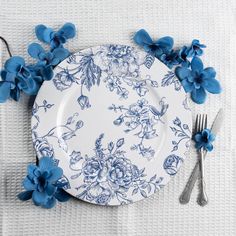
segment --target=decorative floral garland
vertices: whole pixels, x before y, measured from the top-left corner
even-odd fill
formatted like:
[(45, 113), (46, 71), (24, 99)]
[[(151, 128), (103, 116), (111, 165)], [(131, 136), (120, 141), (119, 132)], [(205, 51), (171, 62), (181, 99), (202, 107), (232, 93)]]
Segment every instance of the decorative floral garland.
[(36, 26), (35, 31), (37, 38), (41, 41), (45, 43), (50, 45), (50, 51), (45, 51), (40, 44), (36, 43), (29, 44), (28, 51), (29, 55), (38, 61), (34, 64), (26, 65), (25, 61), (22, 57), (18, 56), (11, 56), (5, 63), (4, 68), (1, 72), (2, 81), (0, 81), (0, 103), (5, 102), (9, 97), (17, 101), (19, 100), (21, 91), (29, 95), (36, 95), (40, 87), (44, 80), (48, 80), (52, 79), (53, 75), (53, 68), (63, 60), (70, 55), (69, 51), (63, 47), (63, 44), (66, 43), (67, 39), (73, 38), (75, 35), (75, 28), (74, 24), (70, 23), (66, 23), (56, 32), (52, 31), (54, 30), (43, 25)]
[[(67, 40), (74, 37), (76, 32), (74, 24), (70, 23), (66, 23), (56, 32), (51, 28), (41, 25), (35, 26), (35, 32), (38, 40), (51, 46), (48, 52), (39, 43), (33, 43), (29, 45), (28, 52), (31, 57), (37, 60), (35, 64), (26, 64), (25, 60), (19, 56), (12, 56), (5, 38), (0, 37), (6, 45), (10, 58), (5, 62), (3, 71), (1, 69), (0, 92), (0, 103), (6, 102), (10, 97), (17, 102), (20, 98), (20, 93), (23, 92), (28, 95), (36, 95), (44, 80), (51, 80), (53, 77), (53, 68), (70, 55), (69, 51), (63, 47)], [(158, 59), (171, 69), (175, 66), (175, 73), (187, 93), (191, 93), (191, 97), (194, 102), (200, 104), (204, 103), (207, 95), (206, 90), (210, 93), (217, 94), (221, 92), (221, 87), (219, 83), (215, 78), (216, 74), (214, 68), (208, 67), (204, 69), (202, 61), (199, 57), (203, 54), (203, 49), (207, 47), (194, 38), (190, 46), (183, 46), (181, 49), (173, 50), (174, 41), (172, 37), (167, 36), (154, 41), (144, 29), (140, 29), (134, 36), (135, 43), (142, 47), (145, 51)], [(18, 195), (19, 199), (25, 201), (31, 199), (35, 205), (47, 208), (51, 208), (55, 205), (57, 200), (61, 202), (67, 201), (70, 196), (63, 189), (66, 183), (60, 181), (63, 175), (63, 170), (57, 166), (50, 157), (41, 157), (37, 166), (32, 164), (28, 165), (28, 173), (22, 184), (26, 190)], [(202, 147), (210, 152), (213, 148), (212, 143), (214, 136), (207, 128), (201, 132), (196, 134), (194, 138), (197, 150)]]
[(216, 74), (215, 70), (211, 67), (203, 68), (203, 64), (199, 56), (203, 55), (203, 48), (207, 48), (204, 44), (200, 44), (199, 40), (194, 39), (189, 47), (185, 46), (177, 50), (173, 50), (174, 41), (172, 37), (167, 36), (159, 39), (157, 41), (153, 41), (147, 32), (143, 28), (136, 33), (134, 37), (134, 41), (139, 45), (147, 52), (151, 54), (157, 58), (165, 64), (170, 68), (179, 65), (181, 65), (175, 68), (175, 73), (177, 77), (181, 82), (184, 88), (186, 93), (191, 93), (191, 97), (194, 102), (200, 104), (204, 103), (207, 95), (206, 90), (210, 93), (217, 94), (221, 93), (221, 87), (219, 83), (215, 78)]

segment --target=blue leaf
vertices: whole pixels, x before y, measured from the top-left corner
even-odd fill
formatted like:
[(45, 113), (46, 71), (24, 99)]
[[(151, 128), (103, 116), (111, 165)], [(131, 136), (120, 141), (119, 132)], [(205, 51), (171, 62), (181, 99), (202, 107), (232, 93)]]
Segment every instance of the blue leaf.
[(98, 66), (94, 64), (94, 61), (91, 55), (87, 55), (82, 57), (79, 63), (78, 70), (80, 72), (82, 72), (81, 77), (81, 83), (85, 85), (88, 90), (90, 90), (91, 87), (96, 84), (98, 85), (100, 84), (101, 70)]
[(112, 142), (111, 141), (108, 145), (108, 149), (111, 153), (114, 147), (114, 143)]
[(72, 131), (67, 132), (63, 133), (61, 137), (63, 140), (67, 140), (72, 138), (72, 137), (76, 136), (74, 132)]
[(138, 193), (138, 188), (134, 188), (132, 192), (132, 195), (134, 195)]
[(146, 198), (147, 198), (147, 195), (145, 191), (143, 190), (140, 191), (140, 192), (143, 197)]
[(154, 181), (156, 179), (156, 175), (154, 175), (154, 176), (150, 178), (150, 182)]
[(116, 144), (116, 145), (118, 148), (122, 146), (124, 143), (124, 138), (122, 138), (118, 140)]
[(82, 125), (84, 124), (82, 120), (78, 120), (80, 121), (77, 121), (76, 125), (76, 129), (79, 129), (84, 126)]

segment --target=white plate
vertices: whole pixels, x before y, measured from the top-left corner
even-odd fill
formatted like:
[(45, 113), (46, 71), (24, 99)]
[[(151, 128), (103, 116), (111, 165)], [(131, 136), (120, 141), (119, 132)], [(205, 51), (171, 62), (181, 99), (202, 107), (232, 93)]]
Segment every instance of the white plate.
[(67, 183), (65, 190), (73, 196), (91, 203), (103, 205), (117, 205), (130, 203), (140, 200), (149, 196), (165, 185), (178, 170), (184, 159), (189, 146), (192, 125), (191, 112), (188, 106), (186, 95), (179, 82), (174, 75), (164, 64), (145, 53), (129, 46), (115, 45), (106, 45), (86, 49), (72, 55), (61, 63), (55, 69), (54, 78), (50, 81), (45, 81), (38, 94), (33, 108), (32, 125), (32, 133), (34, 146), (38, 157), (47, 156), (54, 158), (56, 162), (64, 171), (64, 179)]

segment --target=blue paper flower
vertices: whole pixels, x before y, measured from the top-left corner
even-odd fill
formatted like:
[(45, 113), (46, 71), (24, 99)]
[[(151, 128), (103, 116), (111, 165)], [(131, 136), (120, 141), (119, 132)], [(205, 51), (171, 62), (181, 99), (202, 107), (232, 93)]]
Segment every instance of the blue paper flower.
[(213, 146), (212, 143), (215, 139), (215, 135), (208, 129), (205, 129), (200, 132), (196, 133), (194, 137), (195, 145), (196, 149), (204, 148), (204, 149), (208, 151), (212, 151), (213, 150)]
[(185, 67), (189, 67), (190, 65), (190, 63), (188, 59), (186, 58), (188, 58), (188, 54), (189, 48), (187, 46), (183, 46), (178, 52), (178, 60), (179, 64), (180, 64)]
[(164, 53), (166, 53), (170, 52), (172, 48), (174, 43), (173, 38), (172, 38), (168, 36), (161, 38), (156, 41), (153, 41), (147, 32), (143, 29), (140, 29), (134, 36), (134, 40), (139, 46), (143, 47), (145, 51), (158, 58)]
[(28, 167), (28, 174), (24, 180), (23, 185), (26, 190), (18, 195), (18, 198), (23, 201), (29, 200), (31, 197), (35, 205), (44, 207), (45, 208), (51, 208), (56, 205), (56, 200), (63, 202), (69, 200), (69, 195), (61, 189), (64, 185), (58, 180), (62, 177), (63, 173), (62, 169), (54, 165), (53, 159), (46, 157), (42, 157), (39, 161), (39, 166), (31, 164)]
[(206, 90), (211, 93), (215, 94), (219, 94), (221, 91), (221, 87), (219, 83), (215, 78), (216, 74), (214, 68), (210, 67), (204, 69), (203, 64), (200, 58), (196, 57), (194, 57), (191, 62), (191, 69), (189, 69), (185, 67), (177, 67), (175, 71), (177, 77), (178, 77), (187, 93), (190, 92), (192, 100), (197, 103), (200, 104), (204, 103), (206, 98)]
[(52, 79), (53, 75), (53, 67), (60, 63), (63, 60), (70, 55), (69, 50), (62, 48), (56, 48), (52, 51), (51, 52), (47, 52), (37, 43), (31, 43), (28, 48), (28, 52), (30, 56), (36, 59), (38, 59), (38, 63), (35, 65), (35, 69), (40, 71), (40, 72), (42, 75), (44, 80), (48, 80)]
[(173, 50), (172, 49), (169, 53), (165, 53), (160, 56), (160, 60), (167, 66), (171, 69), (173, 68), (173, 66), (180, 64), (179, 61), (179, 56), (177, 52)]
[(195, 38), (192, 42), (191, 46), (189, 47), (187, 51), (187, 56), (189, 57), (200, 56), (204, 53), (203, 52), (202, 48), (206, 48), (207, 47), (203, 44), (200, 44), (200, 41), (196, 39)]
[[(9, 83), (10, 80), (11, 84), (12, 96), (10, 92), (10, 96), (17, 100), (19, 99), (19, 90), (21, 90), (27, 94), (30, 95), (36, 95), (41, 84), (42, 80), (41, 76), (37, 75), (32, 66), (26, 66), (23, 58), (18, 56), (14, 56), (7, 60), (4, 65), (5, 69), (1, 75), (3, 79), (4, 83)], [(7, 87), (6, 85), (3, 86)], [(9, 94), (9, 92), (6, 93)]]
[(2, 80), (0, 82), (0, 103), (2, 103), (6, 101), (9, 97), (13, 98), (16, 101), (20, 100), (19, 99), (20, 93), (20, 89), (16, 86), (15, 82), (15, 78), (14, 74), (10, 73), (9, 74), (6, 70), (2, 70), (1, 73), (1, 78)]
[(46, 26), (41, 24), (37, 26), (36, 25), (35, 31), (37, 38), (41, 41), (50, 45), (51, 49), (54, 49), (59, 47), (63, 47), (63, 44), (66, 43), (67, 39), (73, 38), (75, 35), (75, 25), (71, 23), (66, 23), (56, 32), (54, 32), (52, 28), (46, 27)]

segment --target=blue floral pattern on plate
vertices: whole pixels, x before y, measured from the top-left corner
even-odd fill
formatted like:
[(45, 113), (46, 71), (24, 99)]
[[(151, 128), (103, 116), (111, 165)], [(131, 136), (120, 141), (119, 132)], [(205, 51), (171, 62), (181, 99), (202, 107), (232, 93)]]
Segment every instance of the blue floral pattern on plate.
[(113, 111), (117, 113), (122, 113), (113, 123), (117, 126), (124, 124), (127, 128), (123, 131), (127, 133), (134, 131), (134, 135), (138, 136), (140, 140), (139, 144), (135, 144), (130, 148), (133, 150), (137, 150), (140, 155), (148, 159), (154, 158), (155, 152), (151, 146), (147, 147), (144, 146), (145, 141), (154, 138), (158, 136), (157, 131), (154, 127), (159, 123), (164, 123), (161, 118), (167, 111), (169, 105), (165, 101), (165, 97), (162, 97), (159, 103), (161, 109), (157, 111), (157, 108), (149, 104), (147, 100), (145, 99), (138, 100), (137, 103), (132, 104), (127, 108), (123, 106), (117, 106), (113, 104), (108, 109)]
[[(154, 61), (154, 57), (147, 55), (143, 61), (139, 61), (137, 54), (130, 46), (112, 45), (100, 47), (100, 50), (96, 52), (89, 51), (85, 53), (80, 53), (80, 57), (79, 59), (73, 55), (69, 57), (67, 61), (69, 65), (75, 65), (74, 69), (62, 68), (57, 74), (53, 81), (56, 88), (61, 91), (70, 88), (73, 83), (80, 85), (80, 95), (77, 100), (82, 109), (89, 108), (91, 107), (88, 96), (85, 95), (84, 88), (89, 92), (94, 85), (99, 86), (101, 81), (102, 73), (104, 78), (103, 81), (110, 92), (114, 92), (122, 99), (127, 99), (129, 92), (123, 85), (124, 84), (128, 85), (134, 90), (135, 90), (140, 97), (144, 96), (149, 91), (148, 86), (154, 87), (158, 87), (157, 81), (151, 79), (148, 74), (145, 79), (140, 79), (139, 67), (144, 64), (148, 68), (150, 68)], [(102, 59), (101, 65), (97, 65), (94, 58), (98, 55), (100, 55)]]
[(150, 55), (129, 46), (121, 45), (104, 45), (83, 50), (70, 56), (55, 68), (53, 79), (43, 84), (35, 101), (32, 114), (32, 134), (34, 147), (39, 158), (46, 155), (54, 159), (57, 165), (63, 168), (64, 175), (61, 181), (67, 183), (65, 190), (72, 195), (80, 199), (94, 204), (105, 205), (119, 205), (132, 203), (150, 196), (167, 183), (171, 176), (175, 175), (184, 160), (186, 151), (189, 146), (191, 131), (191, 114), (184, 91), (174, 75), (167, 67)]
[[(121, 149), (124, 143), (124, 138), (119, 138), (116, 142), (110, 141), (106, 147), (103, 146), (102, 141), (104, 134), (102, 134), (96, 139), (95, 144), (94, 155), (82, 157), (80, 152), (74, 153), (72, 154), (70, 163), (74, 163), (69, 167), (78, 172), (70, 178), (74, 179), (82, 176), (84, 184), (80, 185), (76, 188), (79, 193), (77, 197), (84, 200), (103, 205), (107, 205), (114, 197), (121, 205), (123, 204), (132, 203), (132, 199), (129, 198), (127, 193), (130, 192), (132, 196), (138, 194), (145, 198), (152, 193), (156, 192), (157, 190), (161, 188), (162, 177), (153, 176), (149, 179), (146, 178), (145, 169), (146, 168), (140, 169), (129, 160), (126, 156), (126, 152)], [(78, 162), (82, 162), (81, 169), (77, 169), (74, 167)]]

